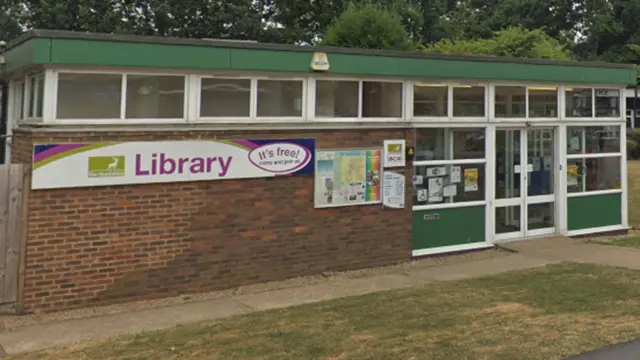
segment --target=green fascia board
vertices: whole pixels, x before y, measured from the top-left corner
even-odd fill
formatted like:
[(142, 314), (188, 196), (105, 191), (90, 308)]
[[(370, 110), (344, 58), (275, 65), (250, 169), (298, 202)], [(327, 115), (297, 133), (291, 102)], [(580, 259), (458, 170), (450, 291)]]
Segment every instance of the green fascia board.
[(11, 71), (31, 64), (104, 67), (124, 67), (221, 71), (250, 71), (304, 73), (311, 73), (310, 64), (314, 51), (321, 51), (328, 54), (330, 66), (329, 74), (364, 77), (373, 76), (443, 80), (485, 80), (548, 83), (634, 85), (636, 78), (635, 68), (631, 65), (546, 61), (542, 60), (497, 58), (470, 56), (449, 56), (432, 54), (336, 48), (320, 48), (267, 44), (250, 44), (190, 39), (175, 39), (156, 37), (133, 37), (122, 35), (91, 34), (47, 31), (37, 31), (21, 38), (19, 43), (8, 45), (6, 71)]
[(569, 231), (618, 225), (622, 225), (622, 194), (617, 193), (615, 194), (609, 194), (588, 196), (574, 197), (568, 198), (567, 213), (568, 229)]
[(50, 40), (48, 39), (35, 38), (28, 41), (24, 42), (3, 53), (4, 54), (6, 67), (0, 69), (0, 73), (10, 72), (24, 68), (36, 64), (45, 64), (49, 63), (50, 55)]

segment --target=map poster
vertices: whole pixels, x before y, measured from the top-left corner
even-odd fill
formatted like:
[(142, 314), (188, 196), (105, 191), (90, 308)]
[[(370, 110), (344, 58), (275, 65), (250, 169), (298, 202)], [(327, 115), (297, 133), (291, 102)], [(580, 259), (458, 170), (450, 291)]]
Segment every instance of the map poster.
[(314, 203), (316, 208), (358, 205), (377, 204), (381, 203), (381, 178), (382, 150), (327, 150), (316, 152), (316, 172), (314, 190)]

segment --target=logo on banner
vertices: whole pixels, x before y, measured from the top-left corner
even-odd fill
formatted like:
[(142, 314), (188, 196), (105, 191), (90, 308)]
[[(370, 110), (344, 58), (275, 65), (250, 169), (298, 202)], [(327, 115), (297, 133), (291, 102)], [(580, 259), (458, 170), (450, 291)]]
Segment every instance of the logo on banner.
[(88, 176), (93, 178), (104, 177), (121, 177), (125, 175), (125, 156), (98, 156), (94, 157), (88, 157)]

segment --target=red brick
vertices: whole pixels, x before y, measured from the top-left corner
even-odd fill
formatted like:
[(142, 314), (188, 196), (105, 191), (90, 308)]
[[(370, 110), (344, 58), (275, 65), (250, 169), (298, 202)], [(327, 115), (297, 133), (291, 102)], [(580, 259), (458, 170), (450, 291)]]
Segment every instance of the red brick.
[[(314, 176), (292, 176), (273, 178), (211, 181), (31, 191), (29, 200), (24, 297), (25, 311), (51, 311), (229, 288), (260, 282), (314, 274), (390, 264), (409, 259), (411, 251), (411, 208), (390, 211), (375, 205), (325, 209), (313, 209)], [(192, 131), (156, 132), (142, 131), (116, 132), (29, 132), (17, 129), (12, 142), (12, 162), (30, 163), (33, 143), (62, 142), (91, 142), (121, 140), (147, 140), (315, 137), (319, 148), (381, 147), (384, 139), (401, 138), (411, 141), (410, 133), (402, 130), (382, 129), (291, 131)], [(410, 204), (410, 190), (405, 203)]]

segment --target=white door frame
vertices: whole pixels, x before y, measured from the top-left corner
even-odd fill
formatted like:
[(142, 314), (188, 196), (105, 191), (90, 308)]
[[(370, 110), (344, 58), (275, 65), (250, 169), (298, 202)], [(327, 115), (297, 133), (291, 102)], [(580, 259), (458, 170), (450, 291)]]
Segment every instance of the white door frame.
[[(491, 171), (488, 175), (493, 179), (487, 183), (491, 188), (488, 205), (490, 237), (492, 243), (518, 240), (555, 234), (561, 227), (561, 216), (559, 196), (561, 187), (560, 170), (561, 159), (558, 155), (562, 153), (560, 137), (561, 133), (560, 126), (552, 126), (546, 125), (528, 127), (512, 124), (503, 126), (491, 126), (492, 137), (491, 152), (488, 158)], [(552, 195), (528, 196), (529, 171), (528, 166), (528, 130), (532, 128), (537, 129), (553, 129), (554, 142), (553, 147), (554, 152), (552, 169), (554, 175), (553, 182), (554, 190)], [(495, 142), (498, 130), (518, 130), (520, 134), (520, 162), (521, 166), (520, 177), (520, 196), (516, 198), (500, 199), (495, 198), (495, 187), (497, 183), (496, 172), (496, 160), (497, 150)], [(543, 203), (554, 203), (554, 227), (542, 229), (528, 230), (528, 206)], [(501, 234), (497, 234), (495, 229), (496, 209), (510, 206), (520, 206), (519, 222), (520, 226), (519, 231)]]

